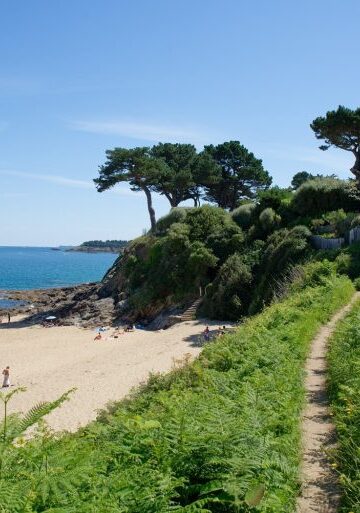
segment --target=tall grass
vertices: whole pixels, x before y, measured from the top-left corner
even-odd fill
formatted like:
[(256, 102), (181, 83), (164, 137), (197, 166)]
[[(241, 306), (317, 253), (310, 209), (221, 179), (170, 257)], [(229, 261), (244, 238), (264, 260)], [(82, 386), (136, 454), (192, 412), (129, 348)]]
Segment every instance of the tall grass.
[(328, 320), (336, 309), (348, 301), (354, 289), (347, 278), (328, 275), (319, 278), (304, 290), (300, 288), (289, 298), (266, 309), (264, 313), (244, 323), (237, 331), (206, 347), (199, 359), (165, 376), (152, 376), (147, 385), (130, 398), (114, 406), (111, 412), (103, 413), (98, 421), (75, 434), (56, 438), (43, 427), (39, 435), (30, 441), (7, 447), (6, 460), (0, 461), (0, 503), (4, 513), (23, 513), (43, 512), (52, 513), (159, 513), (184, 512), (238, 513), (252, 511), (284, 513), (292, 511), (299, 488), (298, 472), (300, 456), (300, 415), (304, 400), (303, 367), (310, 343), (320, 325)]
[(338, 470), (343, 491), (342, 512), (360, 512), (360, 302), (357, 302), (350, 313), (339, 324), (330, 342), (330, 349), (328, 357), (329, 365), (329, 387), (332, 410), (337, 430), (338, 440), (338, 445), (334, 455), (334, 465)]

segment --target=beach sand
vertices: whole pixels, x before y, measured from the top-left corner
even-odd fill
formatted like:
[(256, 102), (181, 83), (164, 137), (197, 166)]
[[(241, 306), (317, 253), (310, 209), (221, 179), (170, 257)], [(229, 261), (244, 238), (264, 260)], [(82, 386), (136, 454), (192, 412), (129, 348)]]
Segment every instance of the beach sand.
[[(14, 327), (2, 325), (0, 331), (0, 361), (1, 371), (5, 366), (10, 365), (11, 385), (26, 387), (26, 392), (17, 394), (9, 404), (9, 412), (25, 412), (40, 401), (52, 401), (71, 388), (77, 388), (70, 399), (46, 418), (52, 429), (73, 431), (96, 418), (96, 411), (105, 407), (108, 402), (119, 400), (128, 394), (133, 387), (146, 380), (150, 372), (165, 372), (171, 370), (175, 360), (183, 359), (185, 355), (197, 356), (201, 350), (198, 344), (198, 337), (209, 322), (196, 320), (180, 323), (164, 331), (147, 331), (139, 330), (121, 335), (115, 340), (105, 333), (105, 340), (94, 341), (95, 331), (74, 327), (60, 327), (44, 328), (39, 326), (25, 327)], [(211, 323), (214, 330), (218, 325)], [(0, 419), (4, 415), (0, 410)]]

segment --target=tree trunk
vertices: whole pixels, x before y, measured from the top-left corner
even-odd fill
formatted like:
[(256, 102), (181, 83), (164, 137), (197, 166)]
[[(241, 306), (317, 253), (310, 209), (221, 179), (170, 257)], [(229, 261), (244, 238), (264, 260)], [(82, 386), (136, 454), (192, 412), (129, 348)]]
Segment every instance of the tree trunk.
[(152, 205), (152, 198), (151, 193), (148, 187), (144, 185), (141, 185), (141, 187), (144, 192), (146, 196), (147, 201), (147, 205), (151, 223), (151, 230), (153, 231), (155, 230), (156, 222), (155, 211)]
[(171, 208), (173, 208), (177, 207), (179, 203), (175, 198), (174, 196), (168, 193), (164, 193), (165, 196), (168, 200), (170, 204)]
[(354, 166), (349, 170), (354, 174), (356, 181), (358, 190), (359, 188), (360, 190), (360, 150), (354, 152), (356, 158), (355, 161)]

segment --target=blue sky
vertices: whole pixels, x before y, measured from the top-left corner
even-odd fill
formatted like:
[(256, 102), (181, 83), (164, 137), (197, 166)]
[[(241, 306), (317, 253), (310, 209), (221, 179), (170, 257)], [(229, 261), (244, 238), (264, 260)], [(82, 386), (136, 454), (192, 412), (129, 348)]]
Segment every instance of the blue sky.
[[(91, 183), (104, 159), (104, 150), (118, 146), (152, 145), (158, 141), (190, 142), (201, 148), (203, 144), (238, 139), (259, 157), (279, 185), (288, 185), (294, 172), (304, 170), (349, 176), (352, 154), (334, 149), (322, 153), (309, 125), (313, 118), (341, 104), (354, 108), (359, 106), (359, 47), (358, 26), (360, 3), (356, 0), (283, 1), (199, 0), (66, 0), (62, 2), (15, 0), (1, 4), (0, 32), (0, 245), (51, 245), (79, 243), (86, 239), (133, 238), (149, 225), (145, 201), (141, 193), (132, 193), (124, 185), (106, 193), (98, 194)], [(157, 197), (155, 203), (158, 217), (168, 212), (168, 203)]]

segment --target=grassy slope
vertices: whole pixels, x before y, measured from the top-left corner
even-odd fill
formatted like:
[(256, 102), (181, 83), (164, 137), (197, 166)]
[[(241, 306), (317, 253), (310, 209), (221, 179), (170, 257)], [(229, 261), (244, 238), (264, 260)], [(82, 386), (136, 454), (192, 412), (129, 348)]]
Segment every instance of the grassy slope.
[(340, 322), (330, 342), (329, 361), (329, 384), (331, 403), (338, 435), (338, 449), (334, 456), (335, 464), (339, 471), (344, 494), (342, 512), (360, 512), (360, 384), (360, 302), (357, 302), (353, 309), (344, 320)]
[(250, 511), (250, 504), (258, 503), (257, 512), (291, 512), (299, 489), (298, 472), (300, 453), (300, 413), (304, 402), (303, 367), (310, 342), (321, 324), (327, 321), (336, 309), (348, 301), (354, 290), (349, 279), (327, 276), (322, 284), (297, 291), (292, 297), (267, 309), (260, 315), (247, 321), (236, 332), (207, 347), (197, 361), (167, 376), (151, 378), (147, 386), (130, 400), (120, 403), (111, 415), (103, 415), (101, 422), (95, 422), (85, 430), (57, 441), (50, 436), (32, 442), (21, 448), (12, 448), (7, 454), (0, 478), (0, 503), (12, 499), (12, 506), (2, 511), (65, 513), (80, 512), (167, 513), (175, 511), (193, 512), (234, 513)]

